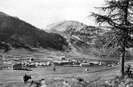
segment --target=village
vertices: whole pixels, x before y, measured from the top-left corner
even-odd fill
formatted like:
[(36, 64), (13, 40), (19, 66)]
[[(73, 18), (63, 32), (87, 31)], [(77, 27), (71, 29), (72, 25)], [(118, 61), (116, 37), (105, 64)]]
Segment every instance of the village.
[(3, 70), (8, 70), (6, 69), (13, 70), (23, 70), (32, 71), (32, 68), (40, 68), (60, 66), (77, 67), (86, 67), (86, 71), (87, 69), (87, 67), (96, 66), (94, 67), (98, 66), (102, 66), (111, 67), (119, 65), (119, 61), (117, 60), (112, 60), (106, 59), (108, 60), (99, 59), (95, 59), (79, 58), (68, 58), (64, 56), (57, 56), (57, 58), (49, 57), (50, 58), (45, 58), (41, 56), (41, 57), (36, 58), (36, 57), (31, 55), (29, 56), (30, 55), (26, 56), (14, 56), (10, 55), (2, 56), (1, 54), (0, 58), (1, 56), (0, 60), (1, 58), (1, 64), (0, 62), (1, 66), (0, 69)]

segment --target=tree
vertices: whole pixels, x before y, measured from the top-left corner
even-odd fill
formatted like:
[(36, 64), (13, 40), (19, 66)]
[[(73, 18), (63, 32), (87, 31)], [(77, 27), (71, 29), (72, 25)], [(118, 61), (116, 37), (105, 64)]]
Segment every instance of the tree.
[(131, 44), (129, 44), (133, 41), (132, 37), (133, 31), (133, 0), (107, 0), (106, 2), (106, 6), (104, 7), (99, 7), (97, 8), (101, 9), (102, 13), (101, 14), (97, 13), (94, 13), (93, 11), (92, 16), (96, 17), (95, 18), (97, 23), (104, 26), (109, 26), (111, 31), (113, 32), (113, 37), (107, 41), (106, 45), (104, 46), (107, 47), (111, 45), (114, 46), (119, 46), (117, 47), (121, 48), (121, 75), (124, 76), (124, 68), (125, 56), (126, 48), (130, 47)]

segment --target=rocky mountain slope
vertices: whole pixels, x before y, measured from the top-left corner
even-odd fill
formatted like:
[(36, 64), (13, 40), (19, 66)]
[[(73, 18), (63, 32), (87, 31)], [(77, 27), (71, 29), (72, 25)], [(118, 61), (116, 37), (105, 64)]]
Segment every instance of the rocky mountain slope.
[[(120, 52), (120, 50), (116, 47), (104, 48), (104, 47), (106, 43), (106, 39), (110, 40), (111, 39), (109, 34), (105, 35), (106, 33), (110, 33), (111, 31), (110, 32), (110, 27), (101, 27), (89, 26), (79, 22), (75, 21), (62, 21), (64, 22), (56, 23), (52, 24), (47, 27), (49, 27), (48, 31), (51, 32), (55, 32), (61, 35), (66, 38), (70, 48), (71, 48), (70, 52), (73, 54), (77, 55), (81, 54), (82, 55), (86, 55), (99, 57), (104, 58), (102, 57), (113, 58), (119, 58)], [(129, 52), (128, 51), (126, 57), (130, 58), (131, 53)], [(111, 35), (113, 35), (112, 33)], [(132, 44), (131, 42), (130, 44)]]
[(90, 53), (90, 48), (92, 47), (97, 36), (98, 35), (104, 32), (102, 29), (92, 26), (89, 26), (79, 22), (75, 21), (62, 21), (64, 22), (56, 23), (52, 24), (47, 27), (47, 31), (50, 32), (54, 32), (59, 34), (66, 38), (68, 42), (70, 47), (71, 47), (71, 51), (77, 54), (84, 53), (82, 54), (86, 54)]

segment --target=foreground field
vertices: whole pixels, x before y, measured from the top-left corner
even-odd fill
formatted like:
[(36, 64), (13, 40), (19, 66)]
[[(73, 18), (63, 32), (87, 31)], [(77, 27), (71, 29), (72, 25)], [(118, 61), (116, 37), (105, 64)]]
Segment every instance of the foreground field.
[[(112, 78), (113, 77), (117, 75), (118, 73), (119, 75), (119, 70), (118, 72), (119, 67), (114, 68), (110, 69), (107, 69), (107, 67), (98, 66), (96, 67), (91, 67), (87, 68), (90, 70), (88, 72), (86, 71), (85, 70), (86, 67), (68, 67), (58, 66), (57, 68), (56, 66), (56, 71), (53, 71), (53, 67), (36, 68), (35, 68), (31, 71), (22, 71), (16, 70), (18, 71), (12, 70), (1, 70), (0, 73), (0, 83), (3, 84), (10, 84), (10, 85), (9, 87), (12, 85), (11, 84), (15, 84), (17, 85), (11, 87), (24, 87), (23, 80), (23, 76), (25, 73), (31, 75), (33, 80), (46, 79), (48, 81), (52, 81), (54, 79), (67, 79), (71, 80), (69, 79), (80, 77), (86, 80), (87, 81), (92, 81), (98, 79)], [(51, 87), (53, 87), (52, 85)]]

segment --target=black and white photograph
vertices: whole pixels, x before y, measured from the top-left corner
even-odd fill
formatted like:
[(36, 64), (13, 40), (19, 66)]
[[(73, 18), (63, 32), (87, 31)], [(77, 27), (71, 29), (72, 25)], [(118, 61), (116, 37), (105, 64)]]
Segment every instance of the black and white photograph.
[(0, 0), (0, 87), (133, 87), (133, 0)]

